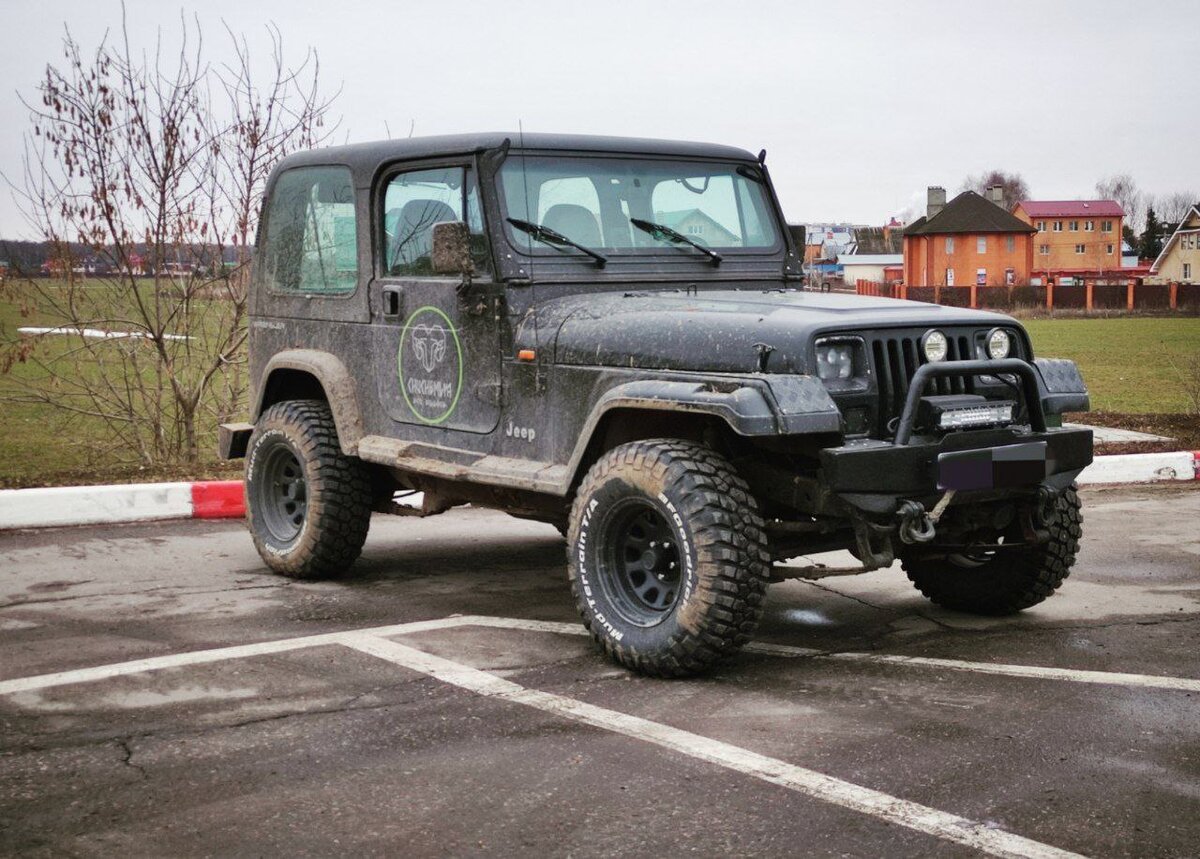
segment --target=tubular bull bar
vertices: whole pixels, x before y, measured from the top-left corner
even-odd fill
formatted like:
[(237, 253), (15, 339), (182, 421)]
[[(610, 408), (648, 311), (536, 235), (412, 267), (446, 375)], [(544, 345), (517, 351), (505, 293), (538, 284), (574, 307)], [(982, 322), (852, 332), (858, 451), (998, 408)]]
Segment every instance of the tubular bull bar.
[(894, 445), (901, 446), (909, 444), (914, 428), (919, 404), (928, 382), (938, 378), (1012, 374), (1020, 377), (1023, 395), (1031, 426), (1034, 432), (1046, 432), (1047, 427), (1039, 383), (1039, 377), (1032, 365), (1020, 359), (999, 359), (995, 360), (974, 360), (928, 363), (918, 368), (911, 381), (903, 409), (896, 430)]
[[(846, 506), (842, 509), (877, 533), (881, 523), (891, 534), (903, 529), (912, 542), (928, 541), (937, 522), (928, 512), (940, 498), (939, 515), (948, 503), (947, 491), (969, 492), (974, 500), (1022, 497), (1037, 510), (1045, 510), (1092, 460), (1091, 430), (1047, 427), (1047, 405), (1056, 413), (1061, 405), (1081, 403), (1086, 410), (1086, 390), (1071, 364), (1073, 391), (1059, 391), (1042, 381), (1042, 367), (1014, 358), (1010, 359), (937, 362), (920, 366), (912, 377), (893, 440), (860, 440), (820, 451), (823, 480), (830, 493)], [(1028, 417), (1027, 424), (948, 431), (933, 438), (915, 435), (919, 407), (929, 382), (939, 378), (985, 376), (1016, 376)]]

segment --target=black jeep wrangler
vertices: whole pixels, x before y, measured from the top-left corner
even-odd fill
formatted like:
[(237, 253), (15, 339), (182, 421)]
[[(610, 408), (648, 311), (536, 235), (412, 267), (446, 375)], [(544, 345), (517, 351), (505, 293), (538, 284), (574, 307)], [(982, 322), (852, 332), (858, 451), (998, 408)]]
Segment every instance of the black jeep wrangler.
[[(268, 183), (250, 298), (249, 347), (254, 422), (221, 427), (222, 456), (245, 457), (249, 529), (268, 567), (295, 578), (345, 573), (361, 551), (373, 511), (432, 515), (469, 502), (552, 524), (566, 536), (570, 585), (585, 625), (614, 660), (650, 675), (688, 675), (738, 650), (756, 631), (768, 583), (787, 577), (817, 578), (889, 567), (897, 558), (923, 595), (948, 608), (991, 614), (1014, 612), (1042, 601), (1063, 582), (1076, 557), (1082, 517), (1072, 482), (1093, 457), (1090, 431), (1062, 428), (1061, 414), (1088, 409), (1087, 391), (1073, 362), (1036, 358), (1022, 326), (1008, 316), (905, 301), (805, 292), (799, 257), (771, 186), (763, 154), (706, 144), (578, 136), (481, 134), (392, 141), (307, 152), (284, 159)], [(861, 562), (856, 568), (774, 565), (774, 561), (845, 548)], [(402, 492), (423, 493), (419, 509), (396, 502)]]

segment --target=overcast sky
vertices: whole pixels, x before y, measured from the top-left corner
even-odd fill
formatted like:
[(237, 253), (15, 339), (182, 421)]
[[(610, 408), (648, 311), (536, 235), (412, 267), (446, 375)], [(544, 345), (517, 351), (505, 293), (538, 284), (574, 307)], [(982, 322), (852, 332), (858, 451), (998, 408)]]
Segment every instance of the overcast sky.
[[(989, 2), (914, 0), (879, 2), (704, 2), (562, 2), (423, 0), (210, 0), (182, 3), (128, 0), (131, 37), (150, 46), (158, 29), (175, 36), (180, 9), (199, 15), (213, 62), (226, 57), (222, 19), (254, 44), (265, 45), (265, 23), (277, 22), (294, 56), (311, 44), (320, 54), (325, 85), (341, 89), (342, 139), (361, 141), (401, 135), (487, 130), (563, 131), (706, 140), (768, 150), (768, 164), (789, 220), (880, 223), (914, 203), (931, 183), (957, 191), (965, 175), (994, 167), (1022, 173), (1037, 198), (1087, 197), (1100, 176), (1127, 171), (1150, 193), (1200, 189), (1200, 52), (1200, 4), (1193, 0)], [(88, 47), (121, 20), (118, 0), (1, 0), (5, 38), (0, 60), (0, 172), (16, 176), (27, 118), (16, 92), (32, 93), (46, 62), (60, 62), (63, 23)], [(0, 199), (0, 236), (13, 237), (25, 230), (7, 191)]]

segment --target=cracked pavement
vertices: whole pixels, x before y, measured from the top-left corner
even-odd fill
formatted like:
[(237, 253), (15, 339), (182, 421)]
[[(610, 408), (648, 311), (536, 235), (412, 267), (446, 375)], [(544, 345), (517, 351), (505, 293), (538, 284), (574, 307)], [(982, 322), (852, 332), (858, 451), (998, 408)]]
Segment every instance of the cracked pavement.
[[(323, 646), (0, 695), (0, 855), (410, 854), (700, 855), (969, 855), (965, 848), (636, 741), (503, 701), (484, 698), (343, 646)], [(586, 638), (547, 632), (465, 627), (406, 635), (404, 643), (536, 689), (674, 726), (1082, 854), (1114, 856), (1194, 856), (1200, 833), (1200, 697), (1194, 692), (1077, 683), (875, 663), (746, 653), (704, 679), (664, 682), (634, 676), (600, 659)], [(305, 584), (276, 579), (262, 569), (241, 523), (195, 521), (0, 533), (0, 680), (190, 651), (466, 614), (574, 622), (560, 540), (553, 528), (467, 508), (426, 520), (377, 517), (355, 579)], [(861, 576), (772, 585), (758, 641), (836, 654), (844, 651), (1200, 678), (1200, 490), (1186, 486), (1084, 490), (1085, 539), (1079, 562), (1058, 596), (1015, 618), (981, 618), (944, 611), (924, 601), (897, 567)]]

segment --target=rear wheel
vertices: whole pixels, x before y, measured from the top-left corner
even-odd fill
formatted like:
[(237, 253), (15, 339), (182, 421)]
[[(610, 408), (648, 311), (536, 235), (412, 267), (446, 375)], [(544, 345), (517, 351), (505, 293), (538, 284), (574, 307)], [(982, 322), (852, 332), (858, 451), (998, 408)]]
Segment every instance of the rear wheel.
[(1081, 536), (1082, 512), (1077, 493), (1073, 487), (1059, 495), (1047, 525), (1050, 537), (1048, 542), (1039, 545), (936, 555), (936, 545), (921, 554), (912, 554), (902, 559), (902, 565), (909, 578), (925, 597), (946, 608), (978, 614), (995, 616), (1011, 614), (1040, 603), (1056, 591), (1067, 577), (1075, 561)]
[(770, 565), (763, 523), (748, 487), (727, 461), (708, 448), (693, 443), (661, 440), (633, 442), (610, 451), (588, 472), (575, 498), (568, 536), (568, 566), (573, 594), (585, 625), (611, 658), (628, 667), (655, 676), (680, 676), (695, 673), (736, 652), (748, 641), (760, 620)]
[(373, 495), (369, 473), (364, 463), (341, 452), (333, 419), (327, 404), (316, 399), (279, 402), (266, 410), (257, 423), (248, 448), (246, 470), (247, 521), (256, 546), (265, 563), (276, 573), (297, 578), (320, 578), (342, 575), (360, 554), (369, 526)]

